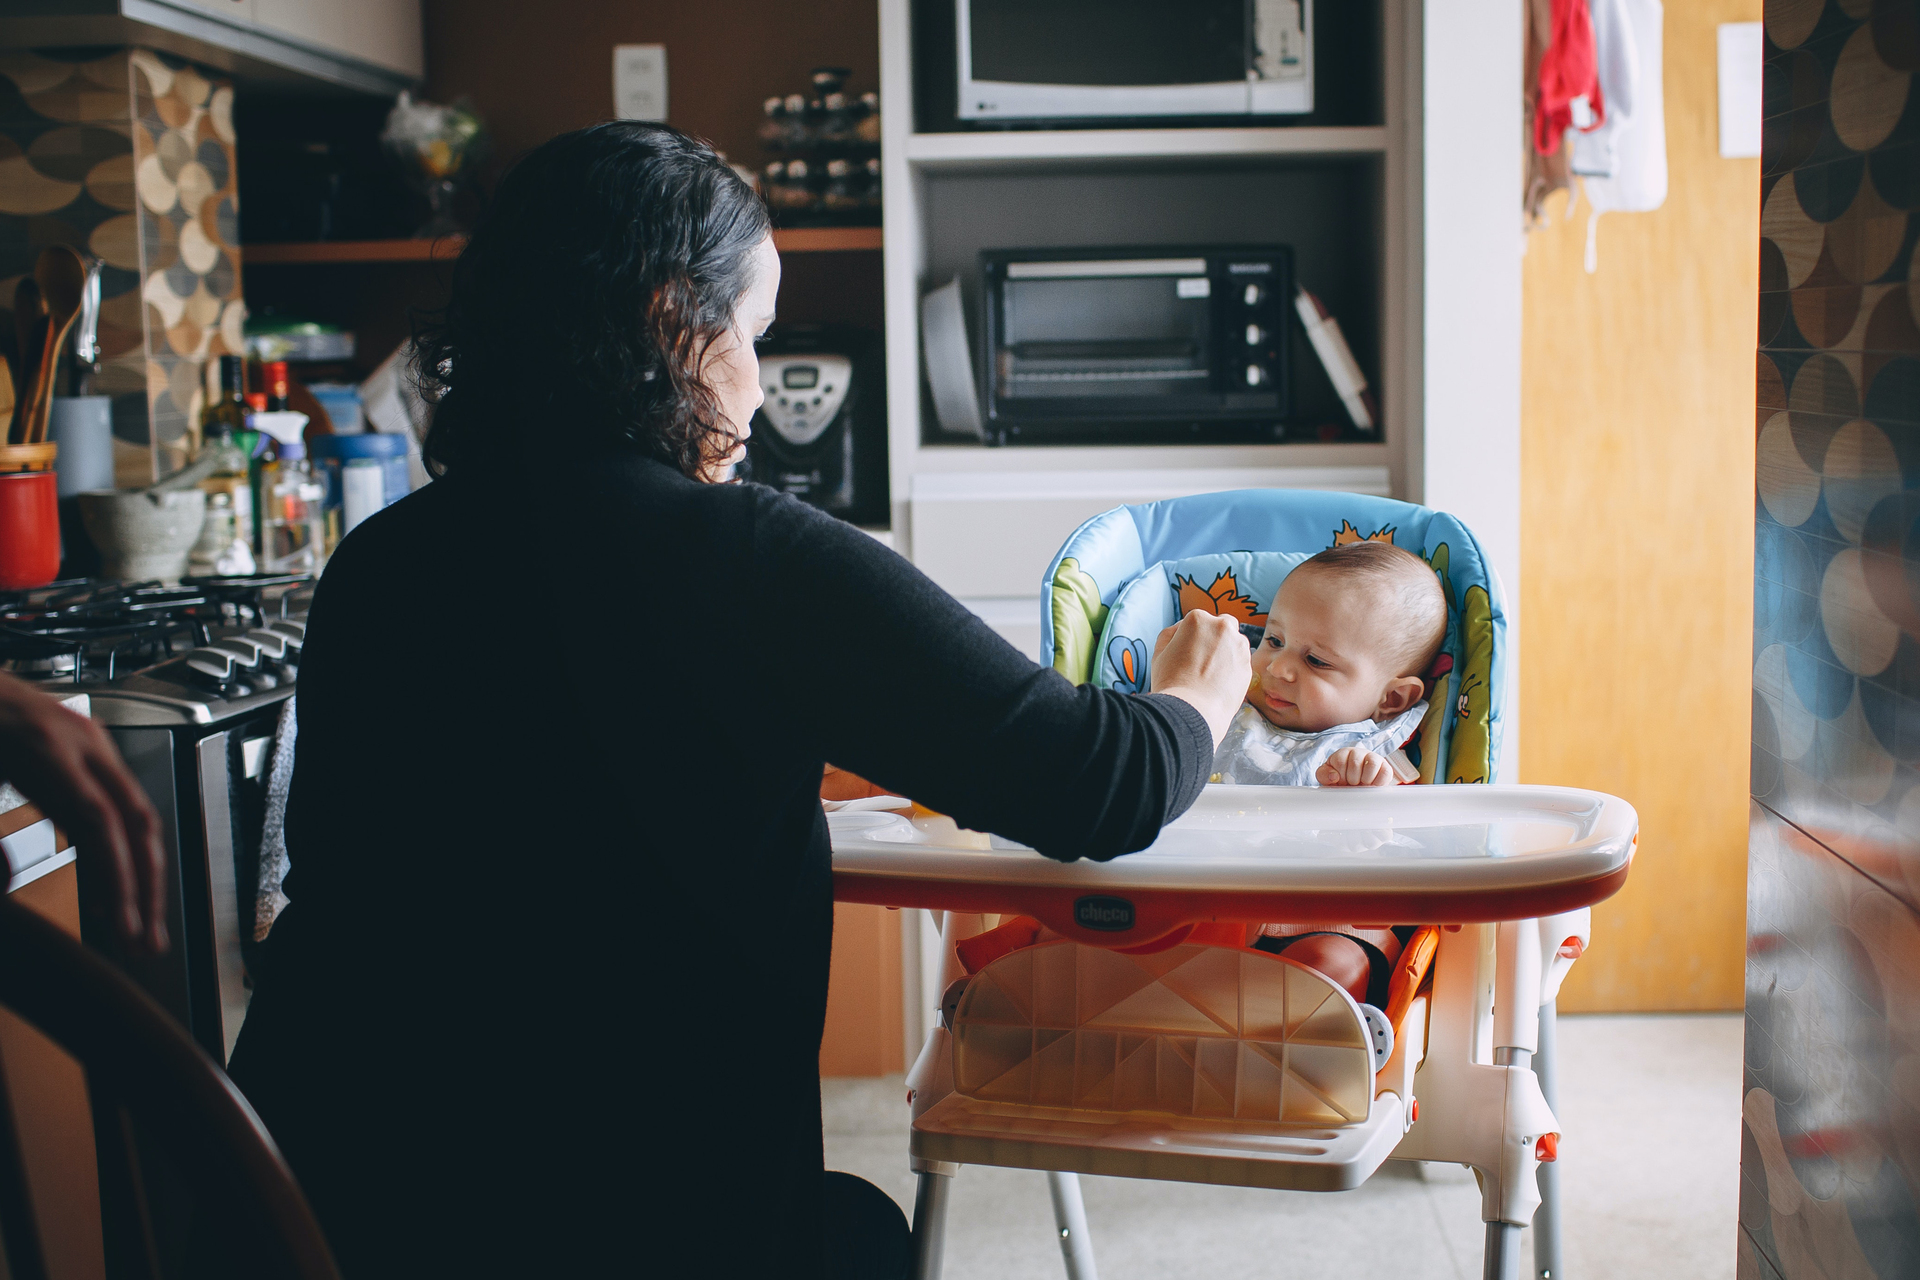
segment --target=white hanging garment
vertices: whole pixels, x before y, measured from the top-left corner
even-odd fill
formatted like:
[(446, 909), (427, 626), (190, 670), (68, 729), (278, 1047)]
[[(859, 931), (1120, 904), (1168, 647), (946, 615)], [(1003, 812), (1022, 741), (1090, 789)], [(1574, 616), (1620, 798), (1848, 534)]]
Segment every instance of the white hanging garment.
[[(1584, 266), (1589, 274), (1597, 271), (1597, 222), (1607, 211), (1648, 212), (1658, 209), (1666, 200), (1668, 181), (1664, 122), (1662, 32), (1664, 12), (1660, 0), (1604, 0), (1596, 9), (1596, 24), (1600, 21), (1600, 8), (1617, 4), (1624, 13), (1631, 36), (1634, 67), (1630, 104), (1610, 136), (1613, 154), (1611, 176), (1581, 178), (1590, 208)], [(1612, 87), (1607, 85), (1609, 113), (1613, 111)]]
[(1597, 73), (1606, 109), (1604, 122), (1590, 130), (1571, 130), (1570, 172), (1581, 177), (1612, 177), (1616, 160), (1616, 136), (1633, 117), (1640, 75), (1638, 53), (1627, 8), (1628, 0), (1592, 0), (1591, 13), (1594, 33)]

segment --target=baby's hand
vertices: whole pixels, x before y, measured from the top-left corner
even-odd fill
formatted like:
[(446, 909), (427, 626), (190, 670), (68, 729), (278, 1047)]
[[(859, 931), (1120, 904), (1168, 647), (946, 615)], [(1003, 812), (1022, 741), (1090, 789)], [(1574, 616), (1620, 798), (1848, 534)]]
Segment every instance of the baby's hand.
[(1334, 752), (1316, 772), (1316, 780), (1323, 786), (1384, 786), (1396, 784), (1398, 780), (1394, 770), (1385, 757), (1360, 747), (1347, 747)]

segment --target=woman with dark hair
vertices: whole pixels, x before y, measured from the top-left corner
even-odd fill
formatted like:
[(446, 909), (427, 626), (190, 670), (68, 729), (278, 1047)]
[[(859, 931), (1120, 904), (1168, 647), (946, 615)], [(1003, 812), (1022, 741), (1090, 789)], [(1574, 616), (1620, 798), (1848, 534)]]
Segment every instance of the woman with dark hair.
[(1248, 650), (1229, 620), (1192, 617), (1170, 632), (1145, 698), (1077, 687), (1020, 655), (908, 564), (864, 534), (767, 488), (730, 482), (761, 395), (753, 343), (771, 321), (780, 272), (763, 205), (710, 148), (664, 126), (617, 122), (554, 138), (514, 167), (456, 266), (449, 306), (420, 344), (420, 373), (438, 401), (425, 450), (437, 481), (358, 527), (335, 554), (314, 601), (299, 685), (300, 740), (287, 822), (290, 904), (268, 941), (232, 1072), (285, 1149), (347, 1275), (900, 1275), (907, 1264), (905, 1219), (877, 1189), (823, 1170), (817, 1067), (832, 928), (829, 846), (817, 794), (826, 760), (1058, 858), (1107, 858), (1145, 845), (1192, 800), (1248, 678)]

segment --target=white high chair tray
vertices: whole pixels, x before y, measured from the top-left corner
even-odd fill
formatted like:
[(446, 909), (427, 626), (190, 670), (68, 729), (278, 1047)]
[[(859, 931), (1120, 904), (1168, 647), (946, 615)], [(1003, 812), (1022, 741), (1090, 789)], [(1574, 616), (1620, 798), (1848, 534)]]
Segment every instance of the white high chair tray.
[(1205, 920), (1320, 922), (1464, 923), (1540, 917), (1589, 905), (1613, 894), (1624, 882), (1637, 841), (1637, 814), (1626, 802), (1601, 793), (1562, 787), (1475, 785), (1378, 788), (1301, 788), (1210, 784), (1190, 810), (1165, 828), (1151, 847), (1107, 862), (1058, 862), (1001, 837), (957, 829), (950, 820), (866, 809), (828, 815), (838, 900), (973, 912), (1023, 913), (1081, 941), (1131, 947), (1163, 937), (1181, 924)]

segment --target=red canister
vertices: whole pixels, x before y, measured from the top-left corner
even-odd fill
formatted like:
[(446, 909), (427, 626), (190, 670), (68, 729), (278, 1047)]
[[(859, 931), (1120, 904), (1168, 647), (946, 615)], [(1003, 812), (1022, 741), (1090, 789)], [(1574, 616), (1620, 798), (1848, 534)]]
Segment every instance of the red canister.
[(42, 470), (0, 474), (0, 589), (17, 590), (43, 586), (57, 578), (60, 560), (60, 537), (56, 473)]

